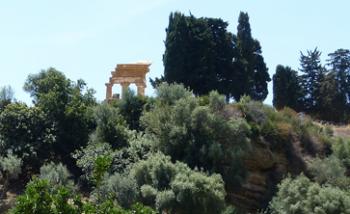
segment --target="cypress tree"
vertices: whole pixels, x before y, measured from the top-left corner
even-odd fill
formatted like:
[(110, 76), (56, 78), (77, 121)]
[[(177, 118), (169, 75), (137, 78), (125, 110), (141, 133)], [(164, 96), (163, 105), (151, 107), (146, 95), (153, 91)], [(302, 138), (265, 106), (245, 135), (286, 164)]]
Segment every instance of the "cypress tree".
[(303, 94), (303, 110), (307, 112), (317, 112), (320, 107), (319, 105), (320, 99), (319, 101), (320, 95), (320, 84), (324, 77), (325, 72), (325, 68), (321, 64), (320, 60), (321, 52), (316, 48), (312, 51), (308, 50), (305, 56), (301, 51), (300, 64), (301, 67), (300, 70), (302, 73), (301, 78), (301, 82)]
[(249, 17), (247, 13), (241, 12), (239, 17), (237, 29), (237, 35), (233, 38), (237, 48), (238, 56), (236, 60), (238, 69), (241, 71), (237, 74), (236, 88), (234, 96), (236, 100), (239, 100), (241, 96), (245, 95), (249, 95), (252, 99), (259, 100), (264, 100), (268, 93), (267, 83), (271, 80), (266, 65), (263, 58), (260, 44), (258, 40), (252, 38), (250, 25), (249, 21)]
[(293, 70), (289, 67), (285, 67), (279, 64), (276, 68), (276, 72), (273, 76), (273, 104), (277, 109), (281, 109), (284, 107), (288, 107), (292, 108), (297, 111), (301, 109), (300, 105), (301, 91), (297, 74), (297, 71)]

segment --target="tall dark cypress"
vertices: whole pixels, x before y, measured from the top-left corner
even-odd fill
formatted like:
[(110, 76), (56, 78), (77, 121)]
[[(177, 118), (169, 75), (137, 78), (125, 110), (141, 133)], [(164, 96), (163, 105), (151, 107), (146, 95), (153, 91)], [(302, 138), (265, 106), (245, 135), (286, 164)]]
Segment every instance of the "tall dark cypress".
[(322, 53), (315, 48), (313, 51), (308, 50), (306, 55), (301, 52), (300, 63), (301, 68), (299, 69), (302, 73), (301, 77), (301, 81), (303, 93), (303, 110), (307, 112), (317, 112), (320, 107), (319, 105), (320, 101), (320, 84), (324, 78), (325, 72), (325, 68), (321, 64), (320, 57)]
[(349, 104), (350, 102), (350, 50), (346, 49), (339, 49), (334, 52), (329, 54), (328, 53), (329, 58), (327, 61), (331, 71), (334, 72), (335, 77), (338, 83), (338, 91), (344, 96), (346, 96), (346, 103)]
[(221, 19), (207, 18), (197, 18), (192, 15), (186, 16), (180, 13), (171, 13), (169, 20), (169, 27), (166, 29), (165, 52), (163, 56), (164, 70), (164, 76), (163, 80), (170, 83), (181, 83), (193, 90), (194, 94), (201, 95), (206, 94), (213, 90), (217, 90), (230, 97), (229, 88), (225, 85), (229, 83), (229, 73), (231, 68), (233, 55), (232, 36), (226, 29), (228, 24)]
[(297, 111), (301, 110), (300, 102), (301, 94), (301, 90), (298, 77), (297, 72), (289, 67), (285, 67), (279, 64), (276, 68), (276, 72), (273, 76), (273, 104), (275, 108), (280, 109), (284, 107), (288, 107), (292, 108)]
[(259, 100), (264, 100), (268, 93), (267, 83), (271, 80), (266, 65), (263, 58), (260, 44), (258, 40), (252, 38), (250, 25), (249, 21), (249, 17), (247, 13), (241, 12), (239, 17), (237, 29), (237, 36), (233, 38), (236, 45), (238, 56), (236, 60), (239, 68), (239, 72), (237, 75), (237, 85), (236, 90), (234, 95), (236, 100), (239, 100), (242, 95), (249, 95), (252, 99)]

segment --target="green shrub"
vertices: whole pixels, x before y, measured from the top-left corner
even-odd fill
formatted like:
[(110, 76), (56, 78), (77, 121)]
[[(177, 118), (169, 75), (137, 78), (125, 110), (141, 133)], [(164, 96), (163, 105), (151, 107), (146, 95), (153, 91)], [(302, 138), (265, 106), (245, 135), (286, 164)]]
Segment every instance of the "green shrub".
[(248, 122), (252, 122), (256, 123), (260, 125), (266, 123), (268, 119), (268, 115), (267, 115), (265, 110), (266, 106), (264, 106), (264, 104), (260, 102), (251, 100), (249, 97), (245, 96), (243, 96), (238, 104), (239, 107), (243, 113)]
[(60, 213), (65, 214), (82, 214), (80, 213), (90, 214), (155, 214), (156, 212), (150, 208), (138, 203), (132, 205), (130, 209), (127, 210), (120, 207), (111, 200), (106, 200), (100, 204), (82, 200), (80, 195), (73, 194), (72, 190), (64, 186), (58, 185), (51, 185), (48, 180), (39, 179), (35, 179), (27, 184), (25, 191), (23, 194), (17, 197), (16, 205), (10, 210), (9, 214), (53, 214), (51, 213), (58, 214)]
[(193, 96), (192, 92), (191, 92), (184, 87), (183, 85), (175, 84), (162, 83), (156, 88), (156, 92), (158, 100), (162, 103), (171, 105), (175, 103), (179, 99)]
[(24, 104), (20, 103), (14, 103), (7, 105), (0, 115), (0, 155), (5, 156), (8, 151), (22, 159), (23, 163), (23, 168), (31, 168), (37, 170), (48, 157), (53, 153), (52, 144), (56, 141), (55, 130), (54, 126), (47, 121), (47, 116), (39, 107), (28, 107)]
[(332, 149), (335, 156), (342, 161), (342, 162), (347, 169), (350, 170), (350, 140), (346, 139), (338, 138), (334, 144), (332, 145)]
[(16, 204), (14, 208), (9, 213), (18, 214), (47, 213), (58, 213), (73, 214), (78, 213), (74, 203), (75, 200), (78, 200), (70, 190), (62, 186), (53, 186), (46, 180), (35, 179), (28, 183), (25, 191), (23, 195), (18, 196)]
[(116, 173), (110, 176), (105, 176), (100, 185), (94, 190), (93, 195), (96, 201), (101, 202), (108, 200), (112, 200), (121, 206), (125, 208), (130, 208), (131, 205), (135, 203), (137, 199), (139, 194), (136, 181), (132, 177), (125, 175), (121, 175)]
[(158, 193), (157, 189), (156, 189), (150, 185), (142, 185), (140, 189), (141, 197), (144, 204), (149, 205), (154, 205)]
[(128, 131), (126, 122), (120, 113), (118, 109), (107, 104), (102, 104), (97, 106), (94, 111), (94, 115), (97, 125), (95, 133), (95, 139), (92, 139), (96, 142), (101, 142), (108, 143), (114, 148), (121, 148), (127, 145), (128, 135)]
[(126, 93), (123, 94), (122, 99), (117, 101), (115, 105), (120, 111), (120, 113), (123, 117), (131, 130), (141, 130), (140, 124), (139, 121), (140, 117), (142, 114), (143, 110), (146, 105), (148, 100), (145, 97), (141, 96), (136, 96), (134, 91), (129, 90), (128, 89)]
[(226, 102), (225, 101), (225, 96), (221, 95), (216, 91), (213, 91), (209, 93), (209, 108), (213, 111), (218, 112), (223, 110), (225, 106)]
[[(186, 163), (192, 168), (198, 167), (211, 172), (221, 173), (227, 185), (234, 186), (238, 186), (245, 176), (245, 171), (242, 166), (241, 159), (242, 155), (249, 149), (249, 145), (251, 132), (251, 127), (243, 118), (231, 117), (226, 117), (223, 111), (225, 106), (224, 97), (213, 91), (208, 98), (208, 105), (200, 105), (200, 98), (195, 97), (181, 86), (169, 85), (165, 84), (161, 86), (161, 90), (158, 100), (166, 100), (157, 102), (152, 110), (145, 112), (141, 119), (143, 125), (144, 125), (146, 133), (155, 137), (154, 144), (156, 149), (171, 157), (172, 160), (178, 160)], [(171, 101), (167, 99), (170, 97), (177, 97)], [(170, 95), (173, 93), (177, 95)]]
[[(350, 183), (350, 178), (345, 177), (346, 169), (338, 158), (331, 156), (323, 159), (317, 158), (316, 158), (311, 161), (308, 167), (316, 182), (320, 184), (328, 184), (342, 188), (349, 188), (350, 186), (348, 186)], [(341, 185), (344, 185), (347, 179), (349, 180), (348, 185), (344, 186)]]
[(100, 182), (101, 182), (103, 177), (108, 171), (111, 166), (112, 160), (111, 156), (109, 155), (104, 155), (102, 156), (98, 156), (95, 161), (92, 176), (94, 182), (96, 186), (99, 186)]
[(221, 213), (225, 206), (225, 197), (226, 193), (224, 187), (224, 183), (220, 175), (216, 174), (208, 175), (204, 173), (192, 170), (185, 164), (180, 162), (172, 163), (169, 157), (159, 153), (150, 156), (148, 159), (136, 163), (131, 170), (131, 176), (135, 178), (137, 183), (141, 190), (142, 201), (149, 203), (153, 202), (153, 206), (157, 208), (160, 212), (173, 213), (187, 213), (190, 209), (192, 213)]
[(74, 182), (70, 179), (71, 175), (66, 167), (61, 163), (56, 164), (52, 162), (49, 163), (44, 165), (40, 168), (40, 179), (42, 179), (46, 180), (52, 185), (64, 186), (68, 186), (72, 188), (74, 187)]
[(278, 191), (276, 195), (273, 199), (270, 204), (271, 213), (281, 214), (279, 213), (287, 214), (298, 213), (302, 214), (315, 213), (325, 213), (329, 214), (348, 213), (350, 212), (350, 197), (349, 193), (336, 187), (321, 186), (317, 183), (312, 183), (309, 179), (302, 175), (293, 180), (291, 177), (284, 179), (278, 187)]
[(17, 179), (20, 174), (21, 174), (22, 160), (15, 155), (11, 154), (7, 154), (5, 157), (1, 157), (0, 155), (0, 173), (7, 178), (4, 179)]
[(92, 184), (94, 183), (94, 174), (95, 164), (98, 157), (109, 156), (113, 153), (113, 151), (110, 145), (106, 143), (99, 143), (95, 144), (93, 143), (89, 143), (86, 148), (83, 148), (77, 151), (73, 154), (73, 156), (76, 160), (76, 165), (82, 169), (83, 173), (83, 177), (84, 179)]

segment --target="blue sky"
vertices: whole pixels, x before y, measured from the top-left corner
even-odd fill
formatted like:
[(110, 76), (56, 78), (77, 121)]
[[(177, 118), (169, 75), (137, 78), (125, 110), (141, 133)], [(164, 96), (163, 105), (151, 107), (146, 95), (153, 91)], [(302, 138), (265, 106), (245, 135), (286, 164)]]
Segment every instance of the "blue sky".
[[(236, 33), (237, 20), (240, 11), (245, 11), (249, 13), (253, 36), (259, 40), (262, 46), (263, 55), (271, 76), (274, 72), (277, 64), (289, 65), (297, 70), (300, 52), (317, 47), (323, 52), (322, 59), (326, 59), (327, 54), (339, 48), (350, 48), (350, 1), (344, 0), (323, 1), (317, 0), (220, 0), (213, 1), (197, 0), (129, 0), (125, 1), (113, 0), (62, 0), (58, 1), (38, 0), (25, 1), (13, 0), (0, 2), (0, 86), (11, 85), (15, 91), (15, 98), (30, 103), (30, 96), (21, 89), (28, 75), (53, 66), (64, 73), (71, 80), (84, 79), (88, 85), (96, 90), (96, 96), (98, 100), (103, 100), (105, 95), (105, 83), (117, 63), (125, 63), (143, 60), (148, 60), (152, 62), (151, 70), (147, 77), (159, 77), (163, 72), (162, 55), (164, 51), (165, 30), (170, 12), (179, 11), (187, 14), (191, 13), (196, 16), (217, 17), (229, 22), (229, 31)], [(148, 84), (146, 95), (153, 95), (153, 88)], [(270, 90), (266, 103), (271, 103), (272, 97), (271, 83)], [(118, 92), (119, 88), (115, 87), (113, 92)]]

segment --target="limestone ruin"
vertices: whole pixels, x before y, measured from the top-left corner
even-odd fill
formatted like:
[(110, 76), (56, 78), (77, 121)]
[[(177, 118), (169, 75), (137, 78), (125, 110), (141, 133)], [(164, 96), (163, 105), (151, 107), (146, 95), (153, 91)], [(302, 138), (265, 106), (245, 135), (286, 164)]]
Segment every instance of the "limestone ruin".
[(114, 84), (120, 84), (122, 87), (122, 97), (128, 88), (130, 84), (135, 84), (137, 87), (137, 94), (143, 96), (144, 96), (144, 92), (146, 87), (146, 75), (149, 71), (149, 66), (152, 64), (148, 62), (136, 62), (138, 63), (126, 64), (117, 64), (115, 70), (111, 72), (111, 77), (109, 78), (109, 82), (105, 84), (106, 86), (106, 100), (109, 101), (115, 98), (119, 99), (119, 95), (115, 96), (114, 98), (112, 89)]

